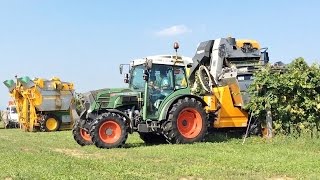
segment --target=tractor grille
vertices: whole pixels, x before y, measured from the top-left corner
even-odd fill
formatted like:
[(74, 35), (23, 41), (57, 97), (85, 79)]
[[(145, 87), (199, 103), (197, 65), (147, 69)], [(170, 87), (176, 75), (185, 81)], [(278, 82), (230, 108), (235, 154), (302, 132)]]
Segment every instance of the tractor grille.
[(102, 109), (103, 108), (107, 108), (108, 104), (109, 106), (110, 98), (110, 94), (104, 94), (100, 96), (99, 96), (98, 101), (100, 104)]

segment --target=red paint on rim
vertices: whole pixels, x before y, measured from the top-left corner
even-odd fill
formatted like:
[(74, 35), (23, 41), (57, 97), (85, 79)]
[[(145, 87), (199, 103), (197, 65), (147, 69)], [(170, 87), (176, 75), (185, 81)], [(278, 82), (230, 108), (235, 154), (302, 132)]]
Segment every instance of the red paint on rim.
[(103, 142), (110, 144), (114, 143), (118, 141), (121, 135), (121, 128), (119, 124), (111, 120), (106, 120), (108, 121), (103, 122), (100, 127), (99, 130), (99, 136)]
[(80, 130), (80, 134), (83, 139), (87, 141), (91, 141), (91, 137), (89, 133), (83, 129), (81, 127)]
[(177, 120), (177, 126), (178, 130), (181, 134), (183, 137), (191, 139), (197, 137), (200, 133), (202, 129), (203, 124), (201, 115), (196, 109), (192, 108), (184, 108), (180, 113)]

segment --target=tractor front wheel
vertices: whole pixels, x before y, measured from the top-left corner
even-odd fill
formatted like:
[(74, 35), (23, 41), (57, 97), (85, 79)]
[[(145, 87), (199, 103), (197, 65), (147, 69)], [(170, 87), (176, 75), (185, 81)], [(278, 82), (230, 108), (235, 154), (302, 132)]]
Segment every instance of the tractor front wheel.
[(182, 144), (187, 143), (191, 143), (203, 141), (204, 138), (207, 133), (208, 123), (207, 117), (202, 103), (198, 101), (194, 98), (185, 97), (184, 99), (180, 99), (174, 104), (170, 110), (168, 116), (168, 120), (164, 124), (163, 128), (163, 132), (169, 142), (174, 143), (180, 143)]
[(77, 143), (82, 146), (91, 145), (93, 144), (91, 140), (91, 137), (88, 131), (82, 128), (81, 129), (80, 122), (81, 120), (75, 123), (72, 131), (73, 135), (74, 138)]
[(40, 122), (40, 131), (45, 132), (51, 132), (59, 130), (61, 124), (61, 120), (56, 116), (51, 114), (48, 114), (43, 116), (41, 121)]
[(118, 114), (109, 112), (107, 113), (101, 114), (93, 123), (90, 130), (90, 135), (92, 139), (92, 141), (97, 147), (102, 148), (115, 148), (122, 147), (125, 143), (127, 139), (128, 135), (127, 128), (125, 122), (124, 117)]

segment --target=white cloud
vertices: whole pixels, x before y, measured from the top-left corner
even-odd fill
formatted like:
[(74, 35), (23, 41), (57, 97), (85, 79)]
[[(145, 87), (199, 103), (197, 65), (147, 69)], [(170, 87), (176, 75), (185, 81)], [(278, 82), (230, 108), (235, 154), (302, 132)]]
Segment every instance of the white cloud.
[(193, 31), (186, 26), (184, 25), (175, 25), (170, 27), (169, 27), (156, 32), (155, 34), (158, 36), (174, 36), (183, 34), (188, 33)]

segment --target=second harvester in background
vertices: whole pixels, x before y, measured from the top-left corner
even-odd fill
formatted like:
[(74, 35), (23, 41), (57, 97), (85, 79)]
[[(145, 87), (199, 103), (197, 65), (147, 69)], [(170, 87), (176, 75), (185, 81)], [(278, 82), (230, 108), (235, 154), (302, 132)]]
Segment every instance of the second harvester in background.
[(16, 78), (16, 81), (12, 80), (7, 80), (3, 82), (8, 88), (11, 96), (14, 100), (19, 117), (19, 121), (22, 128), (27, 131), (33, 131), (37, 130), (44, 131), (55, 131), (65, 129), (71, 129), (73, 125), (72, 113), (75, 114), (75, 110), (71, 106), (73, 99), (74, 88), (72, 83), (63, 82), (58, 78), (53, 78), (50, 80), (40, 78), (36, 78), (32, 80), (27, 76), (19, 78)]

